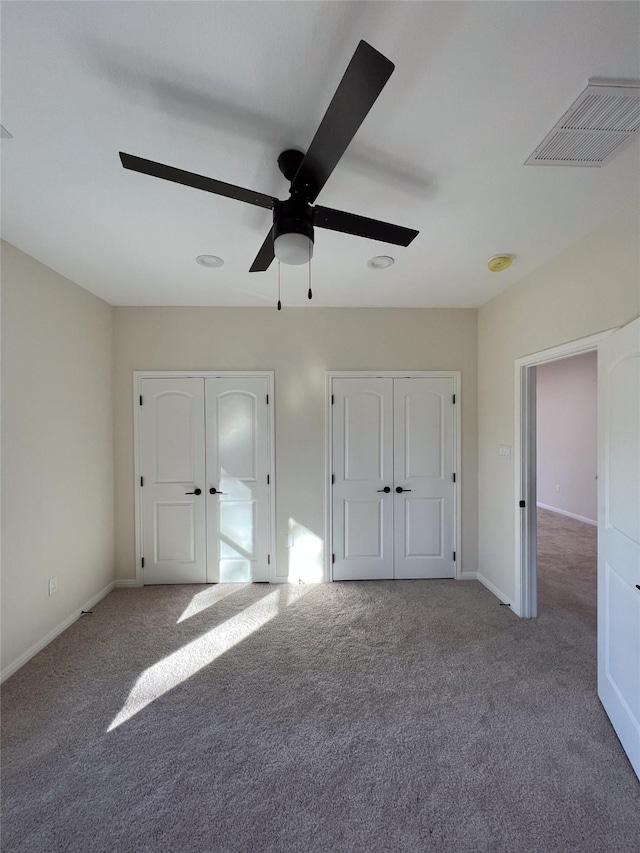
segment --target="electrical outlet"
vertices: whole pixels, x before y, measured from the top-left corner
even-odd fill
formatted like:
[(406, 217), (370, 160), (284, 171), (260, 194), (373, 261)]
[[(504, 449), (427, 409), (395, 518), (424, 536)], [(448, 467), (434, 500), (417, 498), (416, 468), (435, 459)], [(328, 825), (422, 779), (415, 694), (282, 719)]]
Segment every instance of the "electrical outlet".
[(49, 596), (50, 596), (54, 595), (57, 591), (57, 576), (53, 576), (55, 577), (50, 578), (48, 584), (49, 582)]

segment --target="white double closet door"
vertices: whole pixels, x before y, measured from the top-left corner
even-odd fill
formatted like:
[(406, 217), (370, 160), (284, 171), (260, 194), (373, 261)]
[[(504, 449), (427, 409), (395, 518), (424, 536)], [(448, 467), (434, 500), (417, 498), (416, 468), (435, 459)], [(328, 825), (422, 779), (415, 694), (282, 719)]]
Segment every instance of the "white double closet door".
[(454, 378), (333, 378), (332, 457), (333, 580), (411, 578), (452, 578), (455, 574), (455, 427)]
[(268, 378), (178, 378), (144, 378), (140, 380), (141, 402), (140, 416), (141, 534), (144, 584), (269, 581), (270, 486)]

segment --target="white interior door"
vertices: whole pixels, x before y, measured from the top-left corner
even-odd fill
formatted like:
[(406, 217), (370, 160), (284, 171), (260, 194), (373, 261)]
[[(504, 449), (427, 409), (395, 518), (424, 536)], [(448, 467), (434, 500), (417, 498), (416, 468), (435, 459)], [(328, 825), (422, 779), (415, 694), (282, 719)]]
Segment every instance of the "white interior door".
[(394, 578), (454, 578), (454, 495), (454, 382), (453, 378), (399, 378), (394, 380)]
[(268, 396), (268, 378), (211, 378), (206, 380), (207, 467), (206, 497), (208, 512), (207, 545), (208, 559), (207, 578), (209, 582), (253, 582), (269, 580), (270, 487)]
[(141, 441), (142, 509), (142, 540), (144, 560), (143, 578), (145, 584), (178, 583), (202, 583), (206, 582), (205, 484), (204, 379), (177, 378), (173, 379), (142, 379), (141, 384), (143, 403), (140, 414)]
[(333, 381), (333, 524), (334, 557), (333, 576), (335, 580), (381, 579), (393, 577), (393, 491), (393, 379), (337, 379)]
[(598, 349), (598, 408), (599, 414), (598, 443), (598, 694), (636, 773), (640, 778), (640, 319), (603, 340)]

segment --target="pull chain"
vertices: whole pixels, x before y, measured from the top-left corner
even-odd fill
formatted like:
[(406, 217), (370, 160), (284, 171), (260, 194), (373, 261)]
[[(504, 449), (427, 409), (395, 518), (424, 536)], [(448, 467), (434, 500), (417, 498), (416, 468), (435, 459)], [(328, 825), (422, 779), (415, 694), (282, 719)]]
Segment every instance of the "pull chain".
[(278, 260), (278, 295), (277, 310), (280, 311), (282, 310), (281, 297), (281, 264)]
[(312, 299), (311, 276), (311, 243), (309, 240), (309, 250), (308, 273), (308, 299), (310, 300)]

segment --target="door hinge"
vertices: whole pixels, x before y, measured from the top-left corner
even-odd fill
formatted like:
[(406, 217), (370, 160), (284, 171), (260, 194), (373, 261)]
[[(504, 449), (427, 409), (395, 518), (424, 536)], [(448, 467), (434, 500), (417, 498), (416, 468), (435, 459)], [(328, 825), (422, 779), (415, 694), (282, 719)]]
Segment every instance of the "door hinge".
[(456, 559), (456, 551), (454, 551), (453, 554), (453, 560), (455, 563)]
[(267, 557), (267, 562), (270, 566), (270, 554), (268, 554)]
[(141, 394), (139, 397), (139, 405), (142, 406), (143, 404), (143, 397)]
[(333, 393), (331, 396), (331, 404), (334, 405), (335, 401), (335, 397)]
[(143, 487), (144, 485), (144, 479), (141, 475), (140, 480), (140, 486)]
[(270, 482), (270, 476), (271, 475), (267, 474), (267, 483), (269, 486)]
[(269, 394), (267, 394), (266, 397), (266, 403), (268, 406), (269, 402)]
[(456, 402), (456, 396), (454, 393), (452, 396), (452, 403), (455, 404)]
[(455, 482), (456, 484), (456, 473), (454, 472), (452, 476), (454, 484)]
[(141, 559), (141, 568), (144, 568), (145, 563), (145, 559), (143, 556)]
[(336, 563), (335, 562), (335, 553), (333, 553), (332, 556), (332, 564)]
[(331, 477), (331, 481), (332, 485), (335, 484), (335, 474), (332, 474)]

